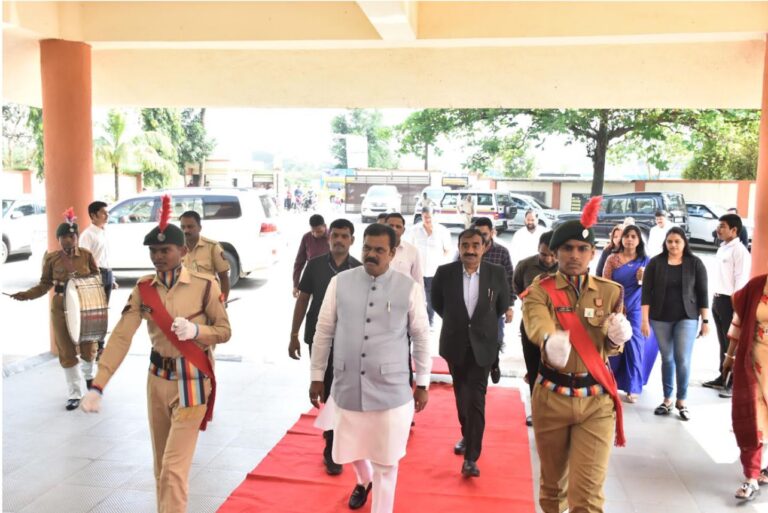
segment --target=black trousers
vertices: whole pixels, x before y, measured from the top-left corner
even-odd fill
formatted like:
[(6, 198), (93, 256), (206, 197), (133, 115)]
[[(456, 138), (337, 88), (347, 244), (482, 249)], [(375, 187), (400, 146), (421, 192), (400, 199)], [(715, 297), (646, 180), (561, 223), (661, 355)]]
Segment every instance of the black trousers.
[(528, 379), (530, 391), (532, 396), (539, 370), (539, 366), (541, 359), (541, 352), (539, 346), (530, 341), (524, 329), (523, 322), (520, 326), (520, 331), (523, 353)]
[(731, 296), (719, 295), (715, 295), (713, 299), (712, 308), (712, 316), (714, 321), (719, 342), (720, 353), (719, 358), (719, 371), (722, 372), (722, 368), (729, 342), (727, 335), (734, 313), (731, 300)]
[[(325, 372), (323, 381), (324, 385), (324, 389), (323, 402), (326, 402), (330, 396), (333, 379), (333, 346), (331, 346), (331, 350), (329, 354), (328, 360), (328, 364)], [(308, 346), (310, 357), (311, 359), (312, 349), (312, 344), (308, 342)]]
[(453, 364), (449, 362), (449, 370), (453, 379), (453, 385), (459, 421), (466, 448), (464, 460), (477, 461), (481, 453), (485, 422), (485, 401), (488, 379), (491, 367), (483, 367), (477, 364), (471, 346), (467, 351), (463, 360), (460, 364)]

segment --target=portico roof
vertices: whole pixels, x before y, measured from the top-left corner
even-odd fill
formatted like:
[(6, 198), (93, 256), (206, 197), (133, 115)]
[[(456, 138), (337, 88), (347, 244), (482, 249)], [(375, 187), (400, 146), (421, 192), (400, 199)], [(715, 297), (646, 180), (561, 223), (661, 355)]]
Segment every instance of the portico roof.
[(768, 19), (768, 2), (665, 2), (661, 1), (561, 2), (531, 1), (509, 2), (324, 2), (125, 1), (119, 2), (3, 2), (3, 101), (41, 105), (39, 40), (51, 38), (85, 42), (92, 46), (93, 101), (95, 105), (166, 106), (339, 107), (603, 107), (760, 108), (762, 74)]

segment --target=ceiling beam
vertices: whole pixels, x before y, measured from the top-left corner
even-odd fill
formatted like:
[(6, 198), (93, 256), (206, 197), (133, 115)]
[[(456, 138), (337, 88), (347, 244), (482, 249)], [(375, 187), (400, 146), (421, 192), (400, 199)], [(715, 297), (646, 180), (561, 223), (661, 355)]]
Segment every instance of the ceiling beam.
[(418, 36), (417, 30), (418, 16), (418, 2), (414, 1), (357, 1), (358, 5), (384, 41), (415, 41)]

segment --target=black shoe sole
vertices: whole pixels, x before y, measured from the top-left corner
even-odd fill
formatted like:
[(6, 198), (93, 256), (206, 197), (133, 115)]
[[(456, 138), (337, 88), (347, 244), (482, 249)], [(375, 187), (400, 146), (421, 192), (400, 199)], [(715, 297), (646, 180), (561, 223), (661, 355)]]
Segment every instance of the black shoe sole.
[(65, 407), (66, 411), (71, 411), (75, 410), (79, 407), (80, 401), (80, 400), (75, 401), (77, 402), (70, 402), (68, 401)]

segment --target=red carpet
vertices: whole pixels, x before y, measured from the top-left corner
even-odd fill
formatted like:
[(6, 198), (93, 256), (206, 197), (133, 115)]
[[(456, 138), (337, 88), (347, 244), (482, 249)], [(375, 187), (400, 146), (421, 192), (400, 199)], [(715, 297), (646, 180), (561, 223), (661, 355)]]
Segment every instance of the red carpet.
[(448, 375), (450, 374), (447, 362), (443, 358), (439, 356), (432, 356), (432, 365), (431, 374)]
[[(463, 479), (460, 474), (462, 458), (453, 454), (453, 445), (460, 437), (451, 385), (433, 384), (430, 388), (430, 401), (425, 411), (417, 414), (405, 457), (401, 460), (396, 495), (395, 513), (466, 512), (479, 511), (483, 513), (534, 512), (532, 476), (524, 409), (517, 390), (499, 387), (489, 387), (486, 411), (486, 428), (482, 455), (478, 463), (481, 470), (481, 478)], [(322, 459), (323, 440), (320, 431), (312, 426), (317, 409), (303, 415), (219, 509), (223, 513), (249, 512), (290, 513), (348, 513), (347, 501), (355, 483), (354, 471), (348, 464), (341, 475), (332, 477), (325, 474)], [(370, 499), (361, 512), (370, 512)]]

